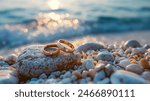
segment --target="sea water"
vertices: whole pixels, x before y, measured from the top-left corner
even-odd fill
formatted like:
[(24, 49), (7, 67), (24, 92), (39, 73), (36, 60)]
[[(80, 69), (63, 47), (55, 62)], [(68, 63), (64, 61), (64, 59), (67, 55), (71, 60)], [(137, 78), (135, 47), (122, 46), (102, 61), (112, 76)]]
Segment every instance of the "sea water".
[(145, 31), (150, 30), (150, 0), (0, 0), (0, 50), (7, 48), (12, 48), (17, 47), (23, 45), (34, 43), (42, 43), (51, 42), (61, 38), (69, 39), (71, 38), (83, 36), (99, 34), (116, 33), (135, 31)]

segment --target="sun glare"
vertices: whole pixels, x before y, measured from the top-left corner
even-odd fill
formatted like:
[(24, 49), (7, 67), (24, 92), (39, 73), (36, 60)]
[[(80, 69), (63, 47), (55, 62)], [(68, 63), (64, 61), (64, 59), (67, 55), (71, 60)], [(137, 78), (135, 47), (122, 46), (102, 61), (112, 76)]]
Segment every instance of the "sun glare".
[(53, 10), (59, 9), (60, 5), (60, 4), (59, 0), (49, 0), (47, 4), (48, 4), (49, 8)]

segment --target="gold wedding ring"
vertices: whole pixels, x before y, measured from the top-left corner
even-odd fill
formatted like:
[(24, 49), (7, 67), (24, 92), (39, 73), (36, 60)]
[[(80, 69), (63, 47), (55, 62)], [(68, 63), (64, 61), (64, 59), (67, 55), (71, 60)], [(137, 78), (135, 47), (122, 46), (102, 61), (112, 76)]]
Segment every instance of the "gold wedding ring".
[[(52, 56), (57, 55), (60, 53), (60, 49), (58, 48), (57, 44), (49, 44), (45, 46), (43, 51), (44, 55), (48, 56)], [(54, 50), (49, 50), (52, 49)]]
[(68, 53), (72, 53), (75, 49), (73, 45), (69, 42), (66, 40), (60, 39), (62, 40), (58, 40), (57, 44), (58, 48), (59, 48), (63, 51)]

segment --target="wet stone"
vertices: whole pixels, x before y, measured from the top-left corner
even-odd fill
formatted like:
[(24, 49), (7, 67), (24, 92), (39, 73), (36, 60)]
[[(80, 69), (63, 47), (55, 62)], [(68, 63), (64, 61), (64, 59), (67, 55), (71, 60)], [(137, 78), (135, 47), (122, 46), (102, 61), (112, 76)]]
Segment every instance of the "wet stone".
[(73, 74), (69, 71), (67, 71), (63, 76), (62, 78), (70, 78), (72, 75)]
[(19, 83), (19, 80), (17, 76), (17, 72), (14, 70), (0, 70), (0, 84), (15, 84)]
[(138, 75), (134, 73), (122, 70), (120, 70), (116, 71), (113, 75), (112, 73), (110, 80), (111, 78), (111, 83), (114, 84), (147, 84), (148, 82)]
[(16, 63), (15, 66), (18, 71), (20, 75), (30, 77), (37, 77), (44, 73), (47, 75), (48, 75), (53, 72), (58, 71), (68, 70), (72, 68), (76, 65), (82, 64), (81, 63), (81, 55), (79, 54), (73, 53), (75, 54), (67, 53), (61, 53), (61, 54), (57, 56), (53, 56), (49, 57), (44, 55), (43, 52), (43, 46), (39, 46), (40, 45), (36, 46), (32, 46), (28, 47), (22, 51), (23, 52), (19, 55)]
[(128, 71), (133, 72), (139, 74), (140, 74), (144, 71), (141, 67), (140, 65), (136, 64), (131, 64), (127, 66), (126, 69)]
[(110, 83), (110, 79), (108, 78), (106, 78), (102, 80), (97, 82), (97, 84), (109, 84)]
[(124, 47), (127, 48), (131, 47), (134, 48), (141, 47), (140, 43), (138, 41), (134, 40), (129, 40), (124, 43)]
[(102, 44), (98, 43), (87, 43), (82, 45), (77, 48), (76, 47), (76, 52), (80, 52), (81, 54), (82, 51), (86, 53), (88, 50), (95, 50), (96, 51), (97, 50), (104, 49), (104, 46)]

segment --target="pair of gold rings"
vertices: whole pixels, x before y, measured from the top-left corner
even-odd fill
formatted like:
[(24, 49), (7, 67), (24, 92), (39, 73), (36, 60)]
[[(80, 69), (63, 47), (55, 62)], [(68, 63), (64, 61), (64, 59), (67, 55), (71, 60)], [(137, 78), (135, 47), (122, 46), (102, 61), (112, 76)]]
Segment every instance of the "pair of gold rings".
[[(49, 56), (55, 56), (59, 54), (61, 50), (67, 53), (73, 53), (75, 49), (73, 45), (73, 43), (72, 45), (69, 41), (61, 39), (62, 40), (58, 40), (57, 43), (52, 43), (45, 46), (43, 50), (44, 55)], [(53, 51), (48, 51), (51, 49)]]

